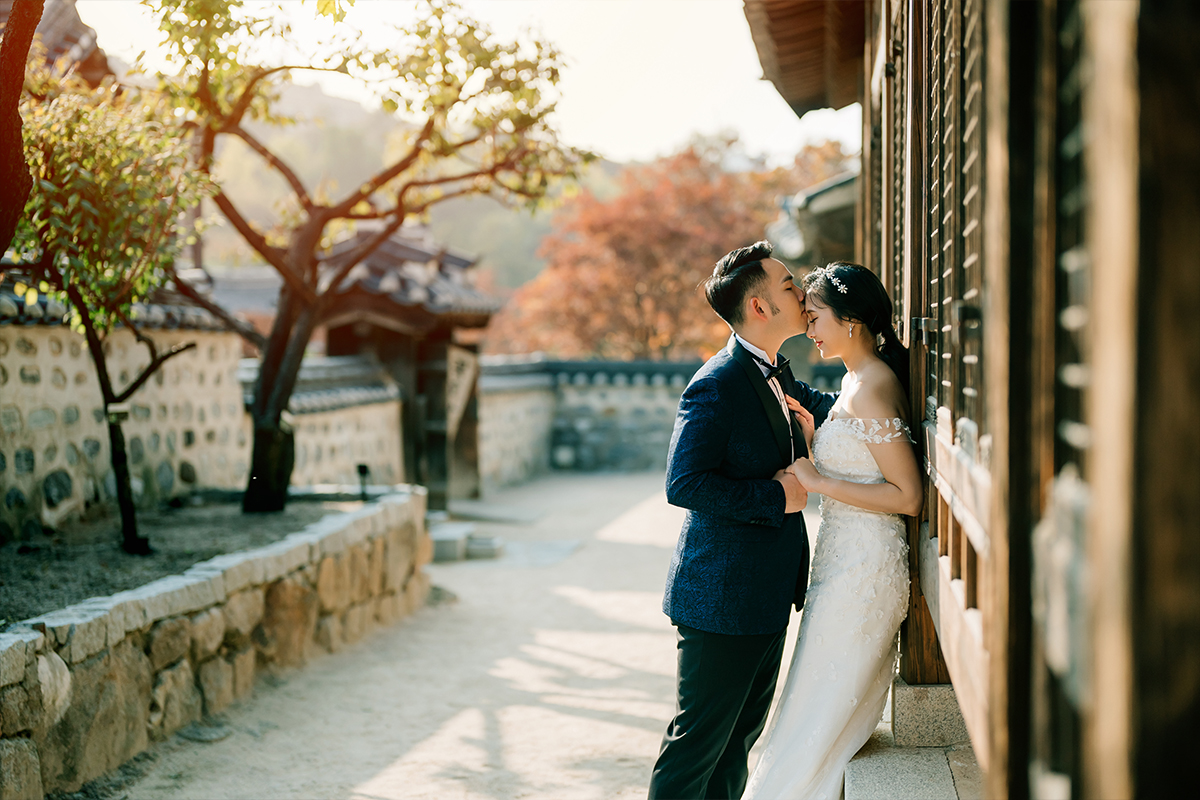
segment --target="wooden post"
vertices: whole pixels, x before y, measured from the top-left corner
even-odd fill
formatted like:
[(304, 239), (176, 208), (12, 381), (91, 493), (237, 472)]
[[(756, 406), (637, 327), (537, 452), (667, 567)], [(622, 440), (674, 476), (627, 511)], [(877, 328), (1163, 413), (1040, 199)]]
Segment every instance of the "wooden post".
[[(1106, 431), (1114, 414), (1120, 441), (1097, 443), (1097, 458), (1132, 454), (1132, 459), (1114, 467), (1106, 491), (1135, 485), (1132, 508), (1124, 497), (1105, 498), (1097, 484), (1095, 571), (1106, 590), (1095, 599), (1094, 620), (1097, 708), (1086, 729), (1085, 785), (1094, 796), (1110, 796), (1126, 787), (1141, 797), (1184, 796), (1194, 791), (1197, 734), (1189, 723), (1200, 710), (1200, 688), (1194, 678), (1200, 669), (1200, 452), (1200, 329), (1195, 320), (1200, 304), (1200, 115), (1194, 90), (1200, 78), (1200, 17), (1194, 4), (1144, 1), (1088, 10), (1090, 43), (1107, 63), (1096, 68), (1097, 103), (1089, 111), (1105, 134), (1096, 143), (1095, 157), (1121, 159), (1096, 192), (1124, 191), (1096, 208), (1097, 252), (1110, 247), (1096, 264), (1096, 303), (1114, 302), (1118, 325), (1097, 325), (1097, 371), (1120, 368), (1094, 389), (1096, 422)], [(1118, 391), (1117, 406), (1106, 406), (1102, 390)], [(1130, 687), (1132, 697), (1109, 697)], [(1129, 516), (1101, 520), (1107, 513)], [(1126, 201), (1136, 192), (1137, 208)], [(1136, 432), (1130, 448), (1129, 427)]]
[(985, 400), (989, 431), (992, 436), (990, 546), (981, 597), (988, 658), (989, 765), (984, 796), (1017, 800), (1028, 798), (1030, 662), (1030, 531), (1033, 523), (1029, 495), (1029, 445), (1032, 390), (1029, 356), (1034, 341), (1031, 316), (1036, 172), (1034, 130), (1038, 59), (1035, 44), (1041, 10), (1037, 4), (1000, 0), (984, 3), (984, 43), (987, 74), (984, 213), (985, 353)]

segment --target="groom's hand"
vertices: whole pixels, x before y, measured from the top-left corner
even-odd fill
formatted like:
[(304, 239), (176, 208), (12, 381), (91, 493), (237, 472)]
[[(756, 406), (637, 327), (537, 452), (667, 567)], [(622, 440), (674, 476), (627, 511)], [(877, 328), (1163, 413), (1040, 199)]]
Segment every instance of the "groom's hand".
[(785, 514), (790, 514), (802, 511), (807, 506), (808, 492), (795, 475), (785, 469), (779, 471), (774, 475), (773, 479), (780, 483), (784, 490), (786, 499), (785, 508)]

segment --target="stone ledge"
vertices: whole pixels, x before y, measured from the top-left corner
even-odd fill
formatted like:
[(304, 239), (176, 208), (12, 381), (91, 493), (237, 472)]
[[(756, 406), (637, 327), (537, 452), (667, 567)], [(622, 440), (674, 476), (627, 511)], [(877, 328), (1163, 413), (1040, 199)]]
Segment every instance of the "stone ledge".
[(891, 716), (896, 747), (943, 747), (968, 742), (969, 738), (964, 720), (951, 684), (911, 686), (897, 676), (893, 682)]
[[(40, 776), (40, 785), (12, 797), (74, 790), (198, 718), (204, 708), (212, 712), (249, 693), (258, 666), (299, 667), (318, 649), (331, 650), (360, 639), (376, 626), (389, 624), (422, 606), (429, 591), (429, 579), (420, 569), (432, 556), (432, 543), (424, 527), (426, 494), (420, 486), (407, 488), (357, 511), (330, 516), (273, 544), (247, 552), (220, 555), (185, 571), (109, 597), (98, 597), (36, 617), (0, 635), (0, 697), (6, 709), (0, 744), (4, 771)], [(318, 602), (320, 565), (329, 559), (340, 568), (336, 608), (325, 608)], [(96, 736), (109, 739), (111, 746), (95, 748)], [(4, 779), (0, 781), (0, 800), (9, 800)], [(100, 733), (94, 726), (97, 719), (105, 720)]]
[(959, 800), (952, 772), (944, 748), (913, 748), (893, 747), (878, 731), (850, 762), (845, 772), (844, 800), (894, 800), (898, 798), (920, 798), (924, 800)]

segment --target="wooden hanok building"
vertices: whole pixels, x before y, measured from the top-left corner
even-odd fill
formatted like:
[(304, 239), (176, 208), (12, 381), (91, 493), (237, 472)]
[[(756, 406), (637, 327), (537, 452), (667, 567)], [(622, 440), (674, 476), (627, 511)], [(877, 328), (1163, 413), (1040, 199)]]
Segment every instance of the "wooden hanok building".
[(896, 325), (912, 356), (912, 406), (929, 476), (925, 513), (910, 531), (912, 605), (902, 633), (901, 677), (910, 684), (952, 683), (991, 798), (1152, 798), (1192, 796), (1200, 733), (1200, 185), (1200, 5), (1184, 0), (866, 0), (745, 0), (746, 13), (765, 73), (796, 112), (861, 103), (863, 143), (856, 246), (858, 259), (882, 277), (894, 300)]
[[(500, 301), (474, 288), (471, 260), (436, 247), (428, 238), (409, 231), (391, 237), (351, 270), (320, 324), (326, 329), (326, 352), (330, 357), (363, 354), (376, 358), (401, 388), (405, 480), (426, 485), (430, 510), (445, 510), (450, 497), (476, 497), (480, 494), (478, 381), (480, 333), (500, 306)], [(365, 230), (333, 247), (325, 266), (330, 273), (338, 268), (338, 254), (353, 252), (372, 232)]]

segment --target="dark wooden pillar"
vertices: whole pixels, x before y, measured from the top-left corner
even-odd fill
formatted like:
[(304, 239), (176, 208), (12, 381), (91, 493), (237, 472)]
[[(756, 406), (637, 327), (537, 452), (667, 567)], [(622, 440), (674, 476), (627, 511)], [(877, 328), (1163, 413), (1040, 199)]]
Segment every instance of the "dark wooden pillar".
[(1132, 554), (1136, 565), (1133, 577), (1132, 637), (1134, 676), (1134, 791), (1139, 798), (1184, 797), (1196, 790), (1195, 762), (1200, 743), (1195, 721), (1200, 717), (1200, 512), (1200, 327), (1196, 320), (1200, 305), (1200, 94), (1200, 6), (1189, 0), (1143, 0), (1137, 22), (1138, 157), (1139, 247), (1135, 465)]
[(428, 493), (427, 509), (431, 511), (443, 511), (448, 509), (450, 467), (448, 455), (447, 404), (446, 400), (447, 358), (450, 334), (448, 330), (438, 328), (418, 344), (418, 377), (417, 414), (421, 421), (424, 437), (418, 437), (417, 470), (419, 482), (427, 487)]

